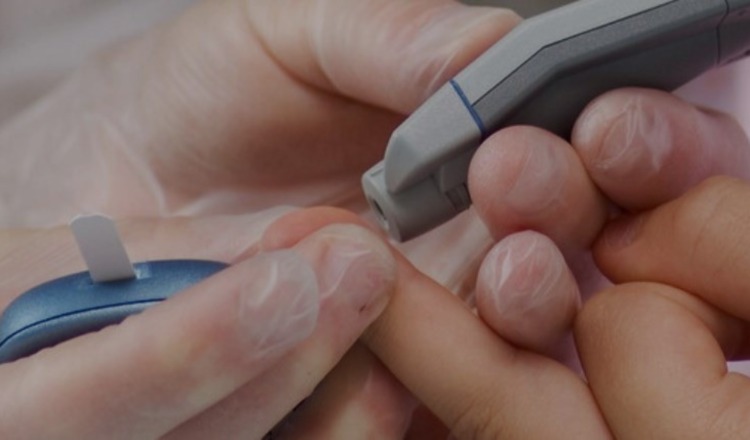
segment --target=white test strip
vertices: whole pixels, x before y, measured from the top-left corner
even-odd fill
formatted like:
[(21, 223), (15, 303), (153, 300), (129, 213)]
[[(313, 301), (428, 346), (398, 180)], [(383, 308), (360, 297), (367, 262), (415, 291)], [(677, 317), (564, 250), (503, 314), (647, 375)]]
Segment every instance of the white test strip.
[(94, 282), (105, 282), (131, 279), (136, 277), (135, 271), (122, 242), (114, 222), (108, 217), (101, 215), (78, 216), (69, 223), (83, 258), (86, 263), (91, 277)]

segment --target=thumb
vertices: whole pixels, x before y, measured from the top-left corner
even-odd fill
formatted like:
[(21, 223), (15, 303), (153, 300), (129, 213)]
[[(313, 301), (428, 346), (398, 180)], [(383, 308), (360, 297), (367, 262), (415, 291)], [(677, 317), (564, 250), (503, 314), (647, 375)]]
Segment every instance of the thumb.
[(353, 2), (349, 0), (310, 1), (301, 6), (296, 0), (246, 1), (249, 20), (270, 52), (291, 71), (316, 86), (401, 113), (409, 113), (438, 87), (514, 27), (521, 18), (508, 9), (464, 5), (452, 0), (418, 0), (414, 1), (380, 0)]

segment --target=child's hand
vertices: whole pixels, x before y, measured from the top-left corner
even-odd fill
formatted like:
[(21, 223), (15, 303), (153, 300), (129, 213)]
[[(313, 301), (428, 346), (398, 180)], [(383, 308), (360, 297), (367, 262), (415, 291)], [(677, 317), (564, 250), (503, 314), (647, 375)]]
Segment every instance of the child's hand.
[(588, 302), (577, 321), (576, 336), (587, 377), (608, 424), (618, 438), (701, 439), (747, 438), (750, 433), (747, 411), (750, 406), (750, 382), (747, 377), (727, 371), (727, 360), (746, 360), (750, 352), (750, 258), (747, 251), (750, 246), (750, 186), (743, 181), (716, 177), (676, 200), (643, 214), (624, 218), (607, 227), (595, 247), (596, 259), (605, 274), (618, 284)]

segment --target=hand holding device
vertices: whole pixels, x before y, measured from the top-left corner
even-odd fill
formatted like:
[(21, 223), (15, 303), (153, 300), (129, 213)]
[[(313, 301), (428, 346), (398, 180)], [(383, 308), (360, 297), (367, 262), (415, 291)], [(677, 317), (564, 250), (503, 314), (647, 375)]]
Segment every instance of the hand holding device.
[[(322, 224), (302, 232), (282, 226), (275, 228), (276, 250), (259, 250), (270, 220), (264, 215), (127, 221), (120, 224), (131, 255), (152, 258), (185, 258), (234, 264), (207, 278), (205, 274), (226, 264), (217, 262), (188, 274), (183, 260), (161, 266), (135, 264), (135, 279), (112, 282), (93, 281), (88, 273), (58, 280), (37, 293), (50, 302), (48, 309), (38, 296), (9, 307), (3, 329), (17, 328), (3, 346), (11, 359), (26, 354), (21, 348), (41, 348), (71, 337), (36, 353), (0, 365), (0, 388), (6, 391), (1, 399), (0, 428), (3, 438), (72, 438), (78, 439), (122, 437), (153, 438), (262, 437), (314, 389), (385, 306), (394, 277), (390, 254), (378, 238), (360, 228)], [(45, 230), (0, 230), (0, 273), (5, 275), (0, 286), (0, 300), (5, 308), (16, 295), (41, 282), (80, 266), (67, 227)], [(65, 308), (79, 311), (35, 328), (14, 325), (23, 321), (34, 324)], [(164, 302), (158, 297), (172, 290), (167, 285), (187, 287)], [(127, 314), (125, 321), (97, 331), (89, 324), (113, 323)], [(90, 307), (104, 304), (102, 317), (95, 308), (92, 320)], [(305, 214), (306, 225), (315, 221)], [(97, 280), (98, 267), (92, 267)]]
[(50, 281), (35, 287), (19, 296), (5, 309), (0, 317), (0, 363), (13, 361), (69, 339), (119, 323), (129, 316), (138, 313), (203, 280), (228, 266), (220, 262), (195, 260), (164, 260), (131, 264), (111, 219), (98, 215), (75, 218), (71, 224), (81, 251), (89, 267), (88, 271), (74, 274)]
[(397, 240), (408, 240), (446, 221), (469, 206), (472, 202), (466, 185), (468, 165), (481, 141), (499, 128), (517, 124), (534, 125), (563, 136), (568, 135), (577, 116), (592, 99), (608, 90), (628, 86), (674, 89), (709, 69), (737, 60), (750, 52), (750, 0), (592, 0), (577, 2), (531, 19), (518, 27), (445, 85), (406, 120), (392, 135), (383, 161), (363, 175), (364, 192), (385, 229)]

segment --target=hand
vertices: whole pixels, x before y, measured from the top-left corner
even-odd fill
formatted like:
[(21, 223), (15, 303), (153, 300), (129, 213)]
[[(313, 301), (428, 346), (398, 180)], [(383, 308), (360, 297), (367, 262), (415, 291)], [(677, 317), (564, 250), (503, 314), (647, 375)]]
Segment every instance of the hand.
[(3, 159), (0, 163), (0, 226), (57, 225), (82, 212), (97, 211), (116, 216), (234, 213), (254, 212), (281, 204), (363, 206), (359, 182), (361, 172), (381, 158), (388, 137), (403, 115), (411, 111), (437, 87), (514, 26), (519, 18), (508, 10), (464, 6), (450, 0), (422, 0), (407, 2), (394, 0), (336, 1), (208, 0), (199, 3), (177, 19), (107, 51), (81, 69), (47, 97), (0, 129)]
[[(312, 391), (386, 305), (395, 282), (395, 264), (389, 251), (374, 234), (350, 225), (323, 225), (316, 210), (296, 214), (319, 228), (302, 233), (291, 226), (274, 226), (274, 250), (265, 241), (266, 228), (280, 214), (123, 222), (119, 225), (133, 260), (176, 258), (199, 258), (230, 262), (232, 267), (115, 326), (74, 339), (15, 362), (1, 365), (0, 436), (5, 439), (46, 438), (73, 439), (126, 438), (260, 438)], [(0, 311), (18, 294), (44, 281), (83, 269), (70, 233), (65, 227), (47, 230), (0, 230)], [(294, 243), (280, 248), (279, 240), (294, 237)], [(345, 221), (340, 214), (329, 219)]]
[[(0, 128), (0, 181), (0, 225), (29, 227), (61, 224), (80, 212), (103, 212), (115, 217), (227, 214), (263, 211), (271, 206), (324, 204), (366, 210), (360, 191), (360, 173), (381, 157), (388, 137), (397, 123), (435, 89), (514, 26), (519, 18), (508, 10), (468, 7), (449, 0), (396, 1), (392, 0), (290, 2), (258, 0), (203, 1), (175, 20), (100, 54), (39, 103)], [(319, 423), (305, 423), (305, 407), (294, 420), (295, 426), (328, 439), (340, 427), (369, 426), (382, 437), (398, 437), (415, 404), (397, 382), (369, 355), (360, 351), (347, 356), (331, 377), (342, 377), (346, 387), (330, 377), (323, 389), (362, 390), (336, 393), (336, 406), (326, 399), (326, 408), (346, 407), (373, 414), (353, 424), (347, 418), (354, 411), (332, 410), (324, 417), (311, 417)], [(449, 271), (427, 251), (420, 267), (449, 274), (456, 285), (464, 281), (463, 267)], [(226, 424), (243, 421), (228, 410)], [(434, 240), (413, 253), (445, 244)], [(383, 413), (400, 414), (389, 423), (383, 423)]]
[(675, 198), (708, 177), (721, 174), (750, 178), (750, 144), (745, 133), (733, 118), (710, 110), (700, 109), (664, 92), (630, 89), (611, 92), (592, 103), (578, 120), (570, 143), (533, 128), (519, 127), (502, 131), (488, 140), (478, 153), (471, 170), (470, 183), (477, 210), (500, 242), (487, 259), (481, 272), (477, 300), (481, 316), (502, 335), (522, 346), (544, 352), (553, 351), (570, 327), (579, 299), (577, 290), (557, 281), (575, 274), (584, 299), (607, 283), (592, 264), (589, 249), (607, 220), (619, 212), (640, 212)]
[(593, 298), (584, 308), (576, 323), (576, 336), (588, 379), (601, 409), (617, 438), (702, 439), (746, 438), (750, 432), (750, 423), (746, 417), (749, 401), (750, 382), (747, 377), (727, 370), (727, 360), (744, 360), (748, 358), (750, 313), (748, 269), (750, 264), (747, 253), (750, 211), (750, 186), (745, 182), (722, 177), (710, 180), (676, 200), (642, 214), (625, 217), (607, 227), (595, 247), (596, 259), (605, 274), (618, 284)]
[[(478, 152), (471, 169), (470, 186), (476, 209), (499, 242), (484, 260), (476, 285), (478, 313), (494, 334), (471, 317), (470, 311), (458, 302), (452, 302), (438, 294), (439, 289), (423, 286), (415, 291), (432, 291), (434, 295), (401, 294), (400, 288), (385, 313), (366, 334), (366, 341), (396, 375), (461, 438), (548, 438), (552, 437), (595, 438), (608, 436), (608, 430), (583, 382), (579, 378), (570, 332), (581, 298), (581, 289), (586, 297), (606, 282), (593, 265), (589, 249), (609, 218), (621, 210), (639, 212), (673, 199), (711, 175), (726, 174), (747, 178), (750, 174), (750, 145), (742, 129), (731, 117), (696, 107), (663, 92), (632, 89), (612, 92), (594, 102), (579, 119), (570, 143), (535, 128), (519, 127), (504, 130), (491, 137)], [(571, 372), (556, 360), (574, 367)], [(421, 316), (415, 310), (430, 311)]]

